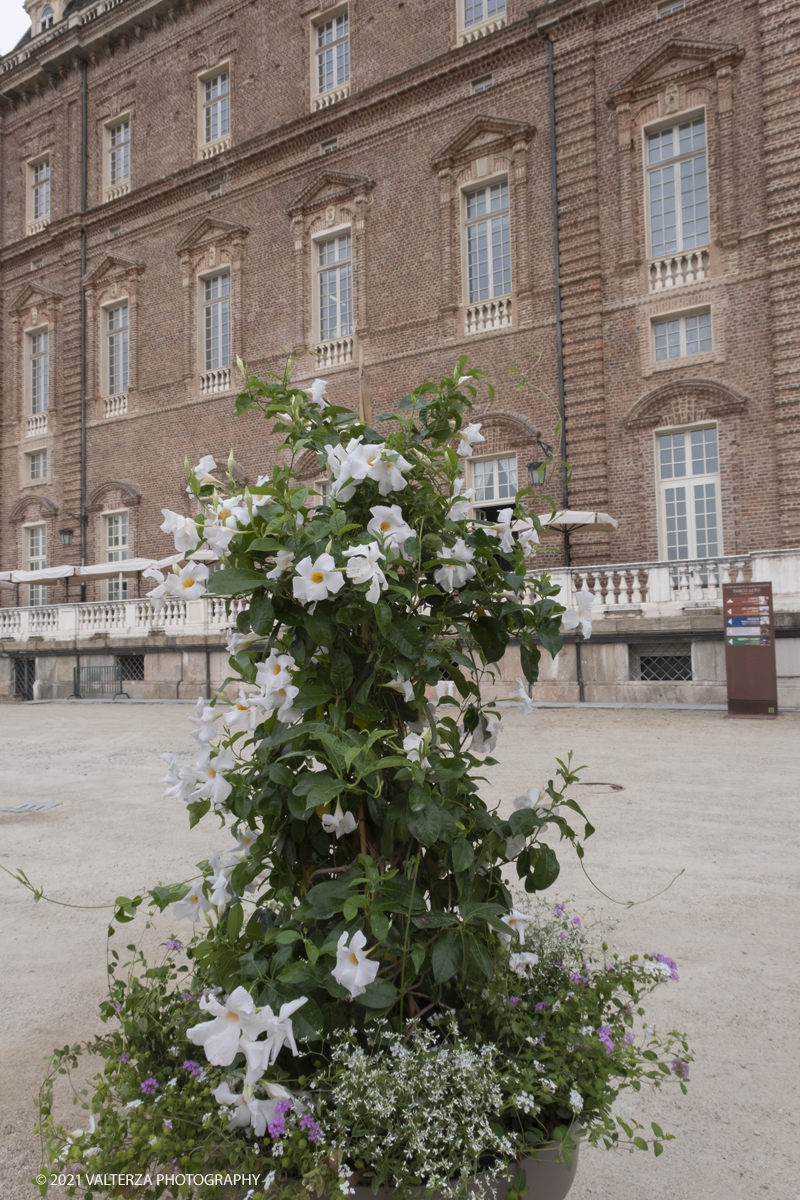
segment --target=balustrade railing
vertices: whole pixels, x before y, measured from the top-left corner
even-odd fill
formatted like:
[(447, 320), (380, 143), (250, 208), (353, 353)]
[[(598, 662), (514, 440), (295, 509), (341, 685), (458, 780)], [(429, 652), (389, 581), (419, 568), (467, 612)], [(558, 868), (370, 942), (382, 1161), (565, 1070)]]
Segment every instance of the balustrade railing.
[(352, 362), (354, 354), (354, 339), (351, 335), (316, 344), (313, 351), (317, 357), (317, 367), (323, 369), (333, 366), (344, 365)]
[(314, 97), (313, 104), (314, 111), (318, 111), (330, 106), (345, 99), (349, 96), (349, 84), (345, 84), (340, 87), (327, 91), (319, 96)]
[(699, 249), (665, 256), (651, 261), (649, 265), (649, 292), (655, 292), (706, 280), (709, 276), (710, 257), (707, 249)]
[(200, 148), (200, 156), (201, 160), (208, 160), (229, 149), (231, 145), (231, 140), (230, 136), (226, 136), (211, 143), (207, 143)]
[(48, 416), (47, 412), (30, 415), (26, 418), (25, 431), (25, 436), (28, 437), (46, 434), (48, 430)]
[(484, 22), (478, 25), (471, 26), (460, 33), (460, 44), (464, 45), (475, 41), (505, 27), (507, 23), (505, 13), (493, 19)]
[(723, 584), (749, 581), (753, 573), (749, 556), (731, 556), (726, 558), (644, 564), (614, 564), (567, 568), (555, 568), (550, 574), (555, 582), (560, 582), (565, 603), (573, 604), (576, 591), (589, 590), (595, 595), (595, 612), (604, 609), (608, 615), (638, 609), (643, 605), (670, 604), (685, 606), (712, 604), (721, 601)]
[(223, 393), (231, 391), (231, 367), (225, 367), (200, 373), (200, 387), (201, 395), (206, 395)]
[(108, 187), (105, 192), (105, 201), (108, 202), (121, 197), (129, 193), (130, 189), (130, 182), (127, 180)]
[(128, 408), (128, 393), (118, 393), (104, 398), (103, 405), (103, 412), (104, 418), (112, 418), (127, 414)]
[(512, 325), (512, 301), (510, 297), (505, 297), (482, 302), (467, 307), (465, 311), (465, 333), (470, 334), (475, 334)]

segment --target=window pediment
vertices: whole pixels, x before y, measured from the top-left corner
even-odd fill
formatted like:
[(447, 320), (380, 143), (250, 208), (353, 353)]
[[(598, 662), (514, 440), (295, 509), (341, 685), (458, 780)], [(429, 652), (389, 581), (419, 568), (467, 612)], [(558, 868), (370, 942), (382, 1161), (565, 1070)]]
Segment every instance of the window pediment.
[(359, 196), (364, 196), (375, 188), (375, 182), (366, 177), (333, 171), (323, 171), (307, 184), (289, 205), (288, 210), (291, 216), (302, 216), (319, 208), (337, 205)]
[(735, 414), (743, 411), (747, 403), (746, 398), (724, 385), (712, 380), (684, 378), (672, 381), (651, 391), (634, 404), (625, 419), (625, 428), (630, 430), (689, 423), (693, 421)]
[(87, 504), (87, 510), (97, 512), (109, 507), (129, 507), (138, 505), (142, 497), (141, 490), (128, 481), (108, 480), (93, 492)]
[(59, 506), (43, 495), (29, 495), (21, 498), (11, 510), (10, 519), (14, 524), (45, 520), (58, 514)]
[(95, 269), (86, 275), (86, 287), (94, 289), (98, 289), (116, 281), (125, 281), (144, 272), (144, 264), (118, 256), (107, 255)]
[(681, 38), (671, 38), (645, 59), (632, 71), (617, 83), (607, 101), (609, 107), (615, 108), (622, 104), (658, 91), (668, 83), (690, 83), (717, 73), (724, 66), (736, 66), (744, 58), (744, 52), (736, 43), (707, 42)]
[(250, 230), (245, 226), (207, 217), (197, 224), (176, 247), (176, 252), (180, 255), (184, 255), (188, 252), (201, 249), (212, 244), (222, 244), (239, 242), (249, 234)]
[(61, 301), (62, 297), (59, 293), (38, 283), (30, 283), (23, 288), (9, 308), (10, 313), (20, 318), (33, 311), (40, 315), (49, 311)]
[(477, 152), (484, 154), (488, 150), (498, 151), (509, 148), (520, 142), (526, 142), (532, 139), (536, 131), (534, 126), (527, 122), (494, 117), (478, 114), (454, 137), (443, 146), (433, 161), (434, 168), (438, 170), (464, 162), (474, 157)]

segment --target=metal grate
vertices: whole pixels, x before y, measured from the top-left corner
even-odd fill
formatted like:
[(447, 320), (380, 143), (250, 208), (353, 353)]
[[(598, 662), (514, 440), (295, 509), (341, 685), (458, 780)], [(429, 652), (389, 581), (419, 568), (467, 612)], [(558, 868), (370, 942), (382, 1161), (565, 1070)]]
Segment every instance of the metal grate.
[(35, 658), (18, 658), (14, 662), (15, 694), (22, 696), (25, 701), (33, 701), (33, 687), (35, 680)]
[(630, 674), (632, 679), (638, 681), (669, 682), (691, 681), (693, 679), (691, 647), (690, 643), (679, 643), (654, 643), (634, 645), (629, 648), (630, 660)]
[(92, 665), (73, 668), (73, 696), (77, 698), (90, 698), (105, 695), (117, 696), (122, 695), (128, 696), (121, 685), (123, 681), (120, 666)]
[(144, 655), (126, 655), (117, 657), (116, 662), (117, 668), (123, 681), (143, 681), (145, 677), (145, 664)]

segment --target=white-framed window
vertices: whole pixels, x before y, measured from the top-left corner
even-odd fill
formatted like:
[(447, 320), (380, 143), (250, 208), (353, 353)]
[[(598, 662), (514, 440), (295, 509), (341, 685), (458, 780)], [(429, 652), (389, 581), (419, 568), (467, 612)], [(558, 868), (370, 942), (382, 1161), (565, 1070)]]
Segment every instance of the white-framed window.
[(107, 151), (108, 157), (107, 163), (109, 187), (116, 188), (130, 181), (130, 119), (126, 117), (114, 125), (107, 126), (108, 147)]
[(349, 229), (315, 242), (313, 251), (316, 257), (318, 310), (319, 316), (319, 341), (327, 341), (351, 335), (353, 331), (352, 236)]
[(719, 460), (717, 427), (673, 431), (657, 434), (657, 461), (660, 513), (664, 557), (671, 562), (716, 557), (722, 553), (719, 513)]
[(508, 181), (502, 180), (464, 193), (465, 248), (468, 303), (472, 303), (510, 294), (512, 285), (509, 197)]
[(475, 492), (473, 502), (478, 516), (480, 517), (482, 508), (508, 507), (514, 503), (518, 486), (517, 477), (517, 460), (516, 455), (505, 454), (497, 457), (476, 459), (472, 461), (472, 486)]
[(110, 396), (128, 392), (129, 383), (129, 312), (127, 303), (104, 309), (106, 345), (107, 393)]
[[(107, 562), (118, 562), (126, 560), (129, 556), (128, 531), (128, 515), (127, 511), (122, 511), (105, 515)], [(128, 591), (127, 579), (108, 579), (108, 600), (117, 601), (127, 599)]]
[(713, 349), (712, 336), (711, 313), (709, 311), (685, 316), (679, 316), (665, 320), (653, 320), (654, 357), (658, 362), (690, 355), (709, 352)]
[(461, 0), (464, 6), (464, 27), (469, 28), (483, 23), (506, 13), (506, 0)]
[(473, 94), (481, 93), (490, 90), (493, 86), (493, 75), (489, 74), (472, 80), (471, 85), (471, 89)]
[(28, 476), (31, 481), (37, 481), (47, 478), (48, 471), (47, 456), (47, 450), (31, 452), (28, 456), (29, 469)]
[(51, 209), (51, 184), (50, 163), (49, 156), (31, 166), (31, 220), (37, 222), (49, 218)]
[(709, 241), (709, 213), (705, 115), (700, 115), (646, 134), (647, 180), (651, 257), (656, 258), (675, 252), (707, 246)]
[[(28, 557), (27, 570), (32, 571), (44, 570), (47, 565), (47, 533), (45, 524), (28, 526), (26, 530)], [(47, 585), (31, 584), (29, 588), (29, 604), (33, 606), (45, 605), (47, 601)]]
[(684, 6), (684, 0), (670, 0), (670, 2), (659, 5), (657, 9), (657, 19), (663, 18), (683, 10)]
[(202, 289), (203, 367), (204, 371), (215, 370), (230, 366), (231, 362), (231, 287), (230, 274), (226, 271), (202, 279), (201, 284)]
[(329, 92), (344, 88), (350, 83), (350, 66), (349, 15), (347, 9), (326, 20), (316, 22), (314, 26), (316, 94), (321, 96)]
[(49, 406), (49, 332), (45, 330), (33, 332), (27, 335), (29, 362), (28, 369), (30, 408), (31, 415), (47, 413)]
[(338, 148), (338, 138), (332, 138), (322, 141), (320, 144), (321, 154), (324, 156), (336, 152)]
[(47, 5), (43, 11), (40, 18), (39, 25), (40, 32), (43, 32), (54, 25), (55, 16), (53, 6)]
[(202, 105), (202, 142), (207, 145), (222, 140), (230, 136), (230, 73), (225, 67), (212, 76), (201, 80), (203, 98)]

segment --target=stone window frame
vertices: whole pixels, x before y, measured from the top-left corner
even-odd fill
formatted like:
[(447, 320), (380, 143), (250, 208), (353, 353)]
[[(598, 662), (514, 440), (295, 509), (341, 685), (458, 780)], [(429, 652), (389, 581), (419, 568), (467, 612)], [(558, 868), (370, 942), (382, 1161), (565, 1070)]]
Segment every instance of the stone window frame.
[[(726, 360), (727, 297), (723, 286), (719, 284), (683, 288), (649, 297), (639, 308), (636, 320), (642, 378), (646, 379), (664, 372), (699, 369), (710, 364), (723, 364)], [(694, 315), (703, 311), (710, 311), (712, 323), (712, 351), (658, 361), (655, 357), (653, 327), (656, 322)]]
[[(41, 446), (25, 446), (22, 456), (23, 465), (22, 476), (22, 487), (37, 487), (50, 484), (52, 474), (49, 450), (46, 444)], [(36, 477), (32, 477), (33, 463), (34, 456), (45, 454), (45, 470), (44, 474)]]
[[(646, 254), (648, 260), (666, 257), (671, 254), (677, 256), (710, 247), (712, 238), (711, 223), (711, 184), (708, 110), (705, 104), (681, 113), (671, 114), (651, 122), (641, 124), (639, 132), (643, 167), (643, 183), (642, 210), (644, 214)], [(653, 254), (653, 235), (650, 208), (650, 175), (662, 166), (678, 165), (692, 159), (704, 157), (706, 161), (706, 168), (709, 214), (709, 228), (708, 241), (701, 246), (685, 248), (679, 245), (674, 252), (666, 251), (658, 255)], [(702, 116), (704, 124), (704, 147), (682, 153), (678, 152), (669, 159), (654, 163), (649, 162), (648, 140), (650, 135), (670, 129), (676, 130), (682, 125), (696, 121)], [(676, 181), (676, 214), (680, 206), (680, 173)], [(682, 211), (677, 218), (676, 228), (680, 228), (683, 238)]]
[[(24, 408), (26, 416), (32, 418), (36, 416), (44, 417), (47, 425), (47, 417), (51, 409), (54, 359), (53, 350), (53, 332), (48, 321), (41, 321), (36, 324), (25, 328), (23, 336), (24, 356)], [(33, 412), (33, 365), (35, 356), (33, 339), (43, 334), (47, 334), (47, 367), (46, 371), (47, 393), (45, 407)]]
[[(228, 394), (234, 389), (233, 374), (237, 357), (246, 358), (242, 341), (244, 302), (244, 244), (250, 229), (245, 227), (206, 216), (177, 247), (180, 264), (183, 290), (184, 344), (184, 360), (183, 377), (192, 394), (201, 397)], [(201, 317), (203, 304), (203, 280), (225, 271), (230, 274), (231, 324), (231, 366), (208, 371), (204, 367), (204, 331)]]
[[(343, 0), (343, 2), (329, 5), (316, 11), (309, 17), (309, 43), (310, 51), (309, 64), (310, 96), (310, 112), (316, 112), (347, 99), (351, 93), (352, 83), (352, 33), (353, 29), (352, 14), (353, 5), (351, 0)], [(318, 63), (317, 56), (319, 48), (317, 43), (318, 27), (343, 15), (347, 13), (348, 23), (347, 39), (348, 47), (348, 76), (347, 81), (322, 92), (318, 91)]]
[[(142, 494), (136, 484), (123, 480), (107, 479), (93, 491), (87, 501), (86, 510), (88, 516), (87, 531), (87, 562), (107, 562), (107, 544), (106, 517), (125, 511), (128, 518), (128, 558), (133, 557), (133, 549), (137, 543), (139, 512)], [(107, 596), (107, 580), (86, 580), (90, 587), (94, 589), (94, 600), (105, 600)]]
[[(340, 341), (354, 337), (356, 318), (355, 285), (356, 266), (354, 245), (355, 241), (352, 221), (310, 233), (311, 266), (312, 280), (311, 286), (312, 316), (311, 320), (312, 338), (316, 350), (328, 342)], [(322, 339), (322, 319), (320, 278), (323, 273), (341, 263), (339, 259), (332, 263), (320, 265), (318, 252), (321, 244), (331, 240), (336, 240), (347, 234), (350, 239), (350, 255), (349, 259), (351, 288), (351, 328), (349, 333), (340, 332), (332, 338)]]
[[(686, 559), (667, 560), (664, 490), (667, 486), (681, 486), (680, 482), (661, 479), (661, 469), (659, 440), (661, 436), (692, 432), (703, 429), (714, 428), (717, 434), (717, 470), (716, 474), (697, 477), (689, 470), (686, 476), (677, 478), (683, 480), (687, 489), (687, 496), (695, 478), (701, 478), (706, 481), (712, 479), (716, 482), (717, 550), (708, 560), (725, 557), (725, 542), (722, 503), (722, 460), (719, 421), (712, 418), (675, 425), (657, 426), (652, 432), (652, 439), (656, 500), (659, 562), (673, 561), (677, 566), (682, 562), (698, 561), (692, 554)], [(694, 516), (694, 499), (689, 497), (689, 515)], [(689, 536), (693, 544), (697, 532), (692, 528)], [(692, 464), (690, 455), (687, 459), (687, 468)]]
[[(141, 279), (144, 272), (143, 264), (108, 254), (91, 273), (87, 273), (85, 284), (87, 311), (87, 408), (99, 422), (126, 416), (136, 411), (139, 386), (140, 301)], [(121, 306), (124, 302), (128, 307), (128, 388), (126, 392), (109, 394), (108, 383), (106, 312), (110, 309)]]
[[(226, 56), (214, 65), (201, 71), (196, 74), (196, 101), (197, 111), (196, 126), (197, 158), (202, 161), (210, 159), (231, 148), (233, 144), (233, 123), (234, 115), (233, 94), (233, 69), (232, 56)], [(206, 84), (222, 74), (227, 74), (228, 90), (228, 132), (213, 140), (207, 141), (205, 135), (206, 100), (205, 95)]]
[[(18, 442), (27, 449), (50, 448), (49, 443), (40, 439), (50, 438), (58, 419), (59, 403), (59, 377), (54, 367), (59, 348), (59, 320), (61, 295), (41, 284), (28, 284), (8, 308), (11, 323), (14, 352), (7, 362), (9, 394), (17, 396), (16, 414), (19, 425)], [(46, 328), (49, 335), (49, 403), (47, 413), (35, 420), (30, 410), (30, 376), (28, 366), (28, 335)]]
[[(234, 302), (232, 274), (228, 263), (211, 266), (196, 274), (197, 298), (197, 366), (201, 378), (212, 372), (230, 371), (234, 361)], [(209, 366), (207, 362), (209, 347), (206, 325), (206, 306), (221, 303), (227, 299), (229, 308), (229, 362), (225, 363), (220, 362), (217, 367)], [(209, 280), (228, 278), (228, 294), (207, 298), (205, 292), (205, 285)]]
[[(25, 522), (21, 525), (21, 531), (23, 555), (22, 561), (24, 562), (22, 569), (27, 571), (32, 570), (31, 561), (41, 562), (39, 556), (32, 560), (30, 544), (30, 534), (35, 529), (45, 529), (45, 552), (42, 569), (47, 568), (51, 542), (51, 532), (48, 521), (45, 517)], [(30, 583), (26, 585), (29, 591), (29, 606), (46, 606), (48, 602), (47, 597), (47, 583), (39, 584)], [(44, 599), (38, 602), (33, 599), (33, 588), (44, 590)]]
[[(52, 149), (48, 148), (26, 161), (25, 168), (25, 230), (26, 236), (32, 236), (43, 231), (51, 223), (53, 204), (53, 160)], [(48, 163), (48, 208), (46, 214), (34, 216), (34, 194), (37, 184), (35, 178), (35, 170), (44, 163)]]
[[(105, 204), (130, 193), (133, 170), (133, 134), (134, 128), (133, 107), (130, 106), (114, 115), (103, 119), (101, 125), (102, 159), (102, 199)], [(113, 148), (111, 144), (111, 135), (113, 130), (125, 123), (128, 122), (128, 143), (129, 169), (127, 178), (115, 183), (111, 182), (111, 156)]]
[[(132, 557), (132, 540), (133, 524), (130, 510), (126, 505), (114, 508), (105, 509), (99, 514), (100, 528), (102, 532), (101, 536), (104, 550), (104, 562), (123, 562)], [(126, 528), (125, 559), (110, 559), (111, 549), (108, 544), (109, 530), (109, 518), (123, 515), (126, 517)], [(108, 579), (104, 581), (106, 586), (107, 600), (112, 601), (122, 601), (128, 599), (128, 580), (123, 580), (123, 587), (121, 595), (112, 595), (119, 583), (118, 579)]]
[[(502, 12), (486, 15), (479, 20), (467, 25), (466, 20), (466, 5), (475, 0), (455, 0), (456, 6), (456, 18), (457, 40), (458, 46), (462, 46), (478, 40), (505, 27), (509, 23), (508, 11), (511, 0), (503, 0), (503, 8)], [(483, 0), (484, 7), (488, 8), (489, 0)]]

